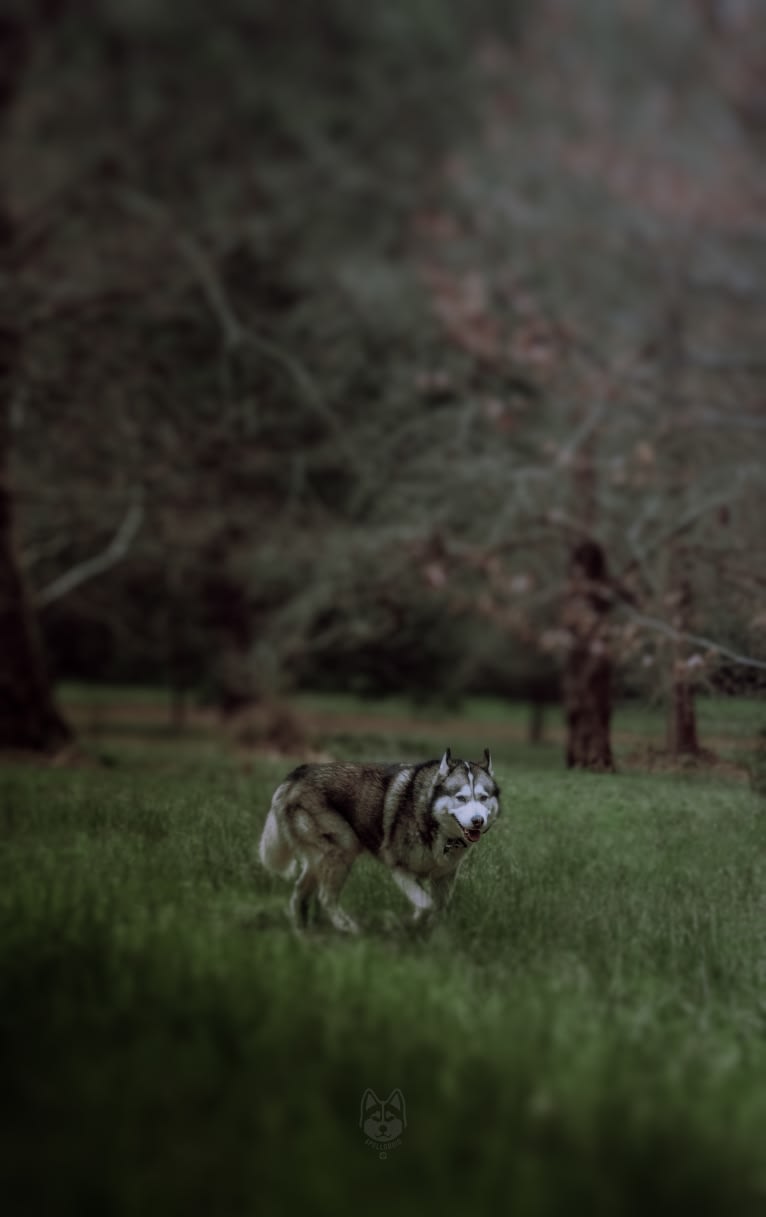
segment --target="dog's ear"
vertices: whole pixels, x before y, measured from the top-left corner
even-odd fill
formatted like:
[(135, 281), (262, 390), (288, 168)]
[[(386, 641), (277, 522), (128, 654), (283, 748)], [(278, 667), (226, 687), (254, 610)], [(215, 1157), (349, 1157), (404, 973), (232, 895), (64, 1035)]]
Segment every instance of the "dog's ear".
[(380, 1101), (375, 1093), (371, 1088), (367, 1088), (363, 1094), (361, 1102), (359, 1127), (363, 1127), (369, 1106), (373, 1105), (377, 1106), (381, 1106)]
[(387, 1100), (387, 1105), (396, 1107), (401, 1112), (401, 1119), (403, 1127), (406, 1127), (406, 1109), (404, 1097), (401, 1090), (397, 1088), (391, 1092)]
[(438, 772), (438, 777), (443, 778), (447, 776), (451, 763), (451, 749), (447, 748), (441, 760)]
[(485, 748), (484, 751), (484, 762), (483, 766), (490, 776), (494, 776), (494, 771), (491, 757), (489, 749)]

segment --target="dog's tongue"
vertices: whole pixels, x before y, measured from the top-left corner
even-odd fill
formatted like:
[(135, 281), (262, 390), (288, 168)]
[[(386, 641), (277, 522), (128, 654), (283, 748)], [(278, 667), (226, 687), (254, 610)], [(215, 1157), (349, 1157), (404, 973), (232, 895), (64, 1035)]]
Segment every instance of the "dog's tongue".
[(465, 830), (465, 834), (468, 840), (473, 843), (477, 842), (480, 838), (481, 834), (479, 830)]

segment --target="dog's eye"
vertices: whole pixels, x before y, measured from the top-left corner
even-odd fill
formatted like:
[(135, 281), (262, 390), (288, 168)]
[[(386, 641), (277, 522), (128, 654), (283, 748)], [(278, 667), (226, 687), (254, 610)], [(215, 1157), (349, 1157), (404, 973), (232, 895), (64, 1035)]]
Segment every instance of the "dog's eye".
[(478, 792), (477, 797), (480, 802), (485, 802), (489, 799), (487, 793), (483, 792)]
[(463, 794), (456, 795), (456, 802), (463, 804), (468, 802), (468, 796)]

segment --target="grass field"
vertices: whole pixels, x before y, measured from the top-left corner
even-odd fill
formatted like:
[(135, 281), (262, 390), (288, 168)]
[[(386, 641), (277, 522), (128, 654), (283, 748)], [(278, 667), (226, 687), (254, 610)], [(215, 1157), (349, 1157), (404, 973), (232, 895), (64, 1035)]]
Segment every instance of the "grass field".
[[(5, 1123), (0, 1188), (3, 1214), (191, 1215), (414, 1213), (617, 1214), (754, 1214), (766, 1211), (766, 814), (746, 783), (705, 775), (568, 775), (547, 750), (497, 752), (505, 816), (467, 864), (446, 922), (425, 939), (407, 933), (405, 902), (383, 869), (363, 862), (353, 872), (343, 904), (367, 929), (352, 941), (318, 929), (299, 940), (289, 931), (283, 912), (289, 888), (259, 871), (254, 851), (272, 788), (290, 764), (257, 759), (248, 773), (210, 743), (144, 750), (136, 739), (111, 746), (113, 767), (46, 768), (7, 764), (0, 771), (0, 975)], [(399, 1086), (407, 1103), (407, 1126), (385, 1159), (365, 1142), (358, 1111), (367, 1086), (384, 1096)]]

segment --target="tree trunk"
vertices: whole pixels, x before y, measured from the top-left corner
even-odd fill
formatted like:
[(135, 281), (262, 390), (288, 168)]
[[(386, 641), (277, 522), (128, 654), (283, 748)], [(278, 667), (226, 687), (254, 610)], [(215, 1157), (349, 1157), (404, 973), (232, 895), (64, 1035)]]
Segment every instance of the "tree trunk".
[(668, 722), (668, 750), (673, 756), (686, 755), (698, 755), (700, 751), (697, 729), (694, 699), (694, 692), (688, 679), (676, 671), (674, 674)]
[(604, 772), (613, 772), (615, 768), (611, 748), (611, 661), (608, 655), (594, 655), (587, 645), (576, 644), (568, 655), (564, 677), (564, 698), (567, 726), (566, 766)]
[(8, 482), (9, 361), (13, 356), (14, 335), (0, 324), (0, 640), (0, 748), (27, 749), (38, 751), (55, 751), (71, 738), (71, 732), (55, 706), (35, 618), (18, 561), (14, 540), (12, 500)]
[(592, 541), (578, 543), (572, 554), (562, 622), (571, 638), (563, 675), (563, 696), (567, 726), (566, 760), (568, 766), (603, 772), (614, 772), (610, 733), (612, 702), (612, 663), (609, 649), (607, 619), (610, 598), (606, 592), (606, 561), (601, 547)]

